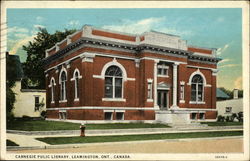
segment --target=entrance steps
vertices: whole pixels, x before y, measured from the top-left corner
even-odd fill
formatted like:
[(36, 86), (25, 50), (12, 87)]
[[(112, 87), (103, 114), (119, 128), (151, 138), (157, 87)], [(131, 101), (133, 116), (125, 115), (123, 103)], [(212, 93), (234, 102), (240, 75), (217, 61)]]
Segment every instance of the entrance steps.
[(193, 122), (189, 123), (181, 123), (169, 124), (172, 128), (185, 129), (195, 129), (195, 128), (199, 129), (203, 128), (207, 128), (209, 126), (206, 124), (202, 124), (198, 122)]

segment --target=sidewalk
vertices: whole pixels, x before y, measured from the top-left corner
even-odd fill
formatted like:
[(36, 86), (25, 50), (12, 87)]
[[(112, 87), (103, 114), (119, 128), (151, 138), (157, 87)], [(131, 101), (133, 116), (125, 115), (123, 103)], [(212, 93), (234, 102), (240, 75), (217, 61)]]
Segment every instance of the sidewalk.
[[(169, 133), (189, 132), (196, 132), (213, 131), (232, 130), (242, 130), (244, 126), (206, 126), (204, 127), (186, 127), (166, 128), (147, 128), (127, 129), (113, 129), (93, 130), (86, 130), (85, 133), (86, 136), (98, 136), (117, 135), (129, 135), (140, 134)], [(47, 131), (25, 131), (11, 130), (7, 130), (7, 133), (23, 135), (31, 135), (35, 136), (39, 135), (44, 136), (66, 136), (64, 135), (71, 136), (79, 136), (80, 134), (80, 128), (79, 130), (75, 130)]]
[[(151, 134), (172, 133), (183, 133), (194, 132), (225, 131), (232, 131), (243, 130), (242, 126), (220, 126), (216, 127), (205, 127), (197, 129), (198, 128), (155, 128), (133, 129), (120, 129), (98, 130), (86, 130), (86, 136), (99, 136), (118, 135), (125, 135), (146, 134)], [(8, 149), (22, 149), (28, 148), (28, 149), (32, 147), (35, 148), (43, 147), (47, 148), (51, 146), (52, 147), (51, 145), (45, 143), (37, 140), (34, 138), (49, 137), (60, 137), (79, 136), (80, 134), (80, 130), (65, 131), (43, 132), (27, 132), (23, 133), (22, 131), (8, 130), (7, 131), (7, 139), (11, 140), (18, 144), (19, 146), (18, 148), (16, 147), (8, 147)]]

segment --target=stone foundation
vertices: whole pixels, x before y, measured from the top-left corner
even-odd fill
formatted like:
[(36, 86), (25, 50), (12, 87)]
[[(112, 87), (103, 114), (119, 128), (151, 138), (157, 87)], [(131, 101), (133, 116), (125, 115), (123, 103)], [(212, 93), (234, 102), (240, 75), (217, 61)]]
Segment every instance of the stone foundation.
[(191, 123), (190, 116), (190, 112), (188, 111), (180, 110), (176, 110), (160, 111), (160, 110), (155, 112), (156, 114), (156, 121), (158, 122), (172, 124), (189, 124)]

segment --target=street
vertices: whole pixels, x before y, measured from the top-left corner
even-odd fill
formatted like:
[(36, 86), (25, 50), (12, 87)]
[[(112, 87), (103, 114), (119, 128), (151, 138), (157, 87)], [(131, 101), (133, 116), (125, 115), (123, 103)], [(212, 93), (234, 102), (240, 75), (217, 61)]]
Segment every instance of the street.
[(223, 152), (230, 153), (239, 153), (243, 152), (243, 137), (233, 137), (231, 138), (210, 138), (192, 139), (170, 140), (160, 140), (128, 142), (104, 143), (97, 143), (87, 144), (80, 147), (74, 148), (49, 149), (24, 150), (12, 151), (7, 151), (11, 153), (13, 152), (16, 153), (84, 153), (141, 153), (225, 153)]

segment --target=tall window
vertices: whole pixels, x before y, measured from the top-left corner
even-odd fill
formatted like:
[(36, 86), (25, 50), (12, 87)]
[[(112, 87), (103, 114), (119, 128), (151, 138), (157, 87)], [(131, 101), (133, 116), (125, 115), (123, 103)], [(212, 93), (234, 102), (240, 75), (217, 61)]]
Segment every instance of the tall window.
[(152, 99), (152, 82), (148, 82), (148, 88), (147, 95), (147, 99)]
[(74, 75), (75, 81), (75, 98), (79, 98), (79, 73), (77, 72), (76, 71)]
[(203, 100), (203, 77), (202, 79), (201, 75), (197, 74), (193, 76), (191, 84), (191, 101), (202, 102)]
[(51, 81), (51, 102), (54, 102), (54, 98), (55, 86), (54, 87), (55, 83), (53, 78)]
[(180, 90), (180, 100), (184, 100), (184, 85), (181, 85)]
[(66, 73), (64, 70), (61, 74), (60, 81), (61, 79), (61, 86), (60, 99), (62, 100), (66, 100), (66, 79), (67, 81)]
[(113, 65), (108, 68), (105, 73), (105, 97), (108, 98), (121, 98), (122, 96), (122, 72), (120, 68), (116, 66)]

